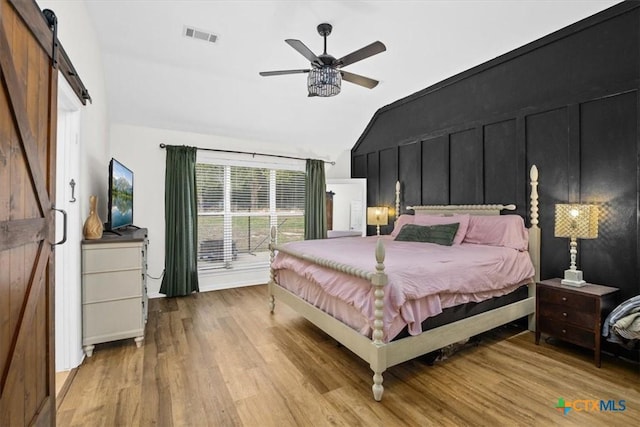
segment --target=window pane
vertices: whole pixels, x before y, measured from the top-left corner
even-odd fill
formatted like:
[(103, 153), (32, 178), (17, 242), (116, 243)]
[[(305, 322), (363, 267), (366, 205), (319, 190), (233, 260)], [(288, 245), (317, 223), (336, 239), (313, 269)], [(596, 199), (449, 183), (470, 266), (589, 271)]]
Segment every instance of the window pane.
[(278, 222), (278, 227), (277, 240), (278, 244), (294, 241), (299, 241), (304, 239), (304, 220), (303, 216), (281, 216), (279, 215), (277, 220)]
[(231, 166), (231, 212), (269, 212), (269, 169), (243, 167)]
[(305, 196), (305, 172), (282, 170), (276, 170), (276, 211), (281, 212), (300, 213), (304, 212)]
[(200, 267), (224, 262), (223, 229), (223, 215), (199, 215), (198, 220), (198, 262)]
[(238, 253), (245, 253), (252, 254), (258, 252), (264, 252), (268, 251), (269, 240), (270, 236), (269, 232), (270, 228), (269, 226), (270, 220), (268, 215), (266, 216), (237, 216), (232, 218), (232, 237), (234, 245), (237, 249)]
[(224, 208), (224, 166), (198, 163), (196, 166), (196, 181), (198, 209), (199, 212), (222, 212)]

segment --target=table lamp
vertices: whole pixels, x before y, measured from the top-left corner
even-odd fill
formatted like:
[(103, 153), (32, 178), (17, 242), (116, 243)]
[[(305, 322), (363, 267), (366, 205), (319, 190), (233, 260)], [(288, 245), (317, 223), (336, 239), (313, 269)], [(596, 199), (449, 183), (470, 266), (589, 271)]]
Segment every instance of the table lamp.
[(570, 268), (564, 272), (564, 277), (561, 281), (562, 284), (579, 287), (583, 286), (586, 283), (583, 277), (582, 271), (576, 269), (577, 245), (577, 239), (593, 239), (598, 237), (598, 211), (597, 206), (593, 205), (579, 204), (555, 204), (555, 222), (554, 237), (566, 237), (570, 238)]
[(389, 210), (388, 207), (367, 207), (367, 225), (376, 225), (377, 234), (379, 237), (380, 233), (380, 225), (387, 225), (388, 223)]

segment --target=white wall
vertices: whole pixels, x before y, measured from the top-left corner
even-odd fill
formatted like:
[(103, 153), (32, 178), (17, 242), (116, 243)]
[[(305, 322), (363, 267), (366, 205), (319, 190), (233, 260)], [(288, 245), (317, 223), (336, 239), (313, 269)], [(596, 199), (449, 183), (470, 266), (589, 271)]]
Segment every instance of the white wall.
[[(165, 237), (164, 204), (165, 151), (159, 148), (159, 144), (196, 146), (202, 148), (210, 148), (284, 155), (290, 155), (291, 151), (284, 146), (266, 142), (245, 140), (221, 136), (208, 135), (120, 124), (111, 124), (111, 155), (134, 172), (134, 224), (148, 229), (150, 245), (148, 255), (148, 291), (150, 297), (158, 297), (161, 280), (153, 279), (161, 276), (164, 266), (164, 241)], [(350, 173), (350, 148), (346, 150), (348, 160), (345, 167), (344, 153), (340, 153), (341, 157), (335, 166), (327, 165), (326, 172), (327, 176), (343, 175), (339, 178), (348, 178)], [(317, 158), (335, 160), (320, 152)], [(108, 158), (100, 168), (107, 170)], [(102, 196), (106, 197), (106, 187)]]
[(351, 149), (355, 141), (346, 144), (347, 146), (345, 150), (336, 154), (327, 156), (329, 158), (336, 163), (334, 165), (326, 164), (325, 171), (327, 181), (328, 179), (344, 179), (351, 178)]
[[(81, 113), (80, 154), (80, 177), (77, 181), (76, 192), (83, 215), (87, 216), (89, 212), (89, 196), (93, 194), (97, 195), (106, 194), (108, 171), (104, 164), (109, 152), (109, 123), (106, 92), (101, 52), (97, 37), (86, 9), (84, 1), (68, 0), (36, 0), (41, 9), (52, 9), (56, 15), (58, 22), (58, 37), (80, 77), (92, 98), (92, 103), (87, 102)], [(101, 218), (106, 218), (107, 208), (103, 198), (97, 210)]]

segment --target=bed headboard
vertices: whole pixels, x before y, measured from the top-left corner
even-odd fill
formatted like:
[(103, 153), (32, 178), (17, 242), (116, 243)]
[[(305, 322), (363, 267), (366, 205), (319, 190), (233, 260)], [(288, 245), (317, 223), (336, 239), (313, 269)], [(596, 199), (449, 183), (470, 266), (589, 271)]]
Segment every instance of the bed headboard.
[(407, 209), (414, 210), (416, 215), (425, 214), (447, 215), (460, 214), (483, 215), (500, 215), (501, 210), (515, 210), (516, 206), (513, 204), (506, 205), (498, 204), (494, 204), (490, 205), (440, 205), (418, 206), (408, 206)]
[[(538, 194), (538, 170), (536, 165), (532, 165), (529, 172), (530, 182), (530, 210), (529, 245), (529, 251), (535, 270), (535, 280), (540, 281), (540, 240), (541, 242), (539, 223)], [(439, 215), (467, 214), (476, 215), (500, 215), (502, 210), (514, 211), (517, 207), (513, 204), (504, 205), (500, 204), (491, 204), (489, 205), (438, 205), (416, 206), (407, 206), (406, 209), (414, 211), (415, 215), (426, 215), (424, 214)], [(400, 212), (400, 192), (401, 186), (399, 180), (396, 183), (396, 198), (395, 202), (396, 206), (397, 218)]]

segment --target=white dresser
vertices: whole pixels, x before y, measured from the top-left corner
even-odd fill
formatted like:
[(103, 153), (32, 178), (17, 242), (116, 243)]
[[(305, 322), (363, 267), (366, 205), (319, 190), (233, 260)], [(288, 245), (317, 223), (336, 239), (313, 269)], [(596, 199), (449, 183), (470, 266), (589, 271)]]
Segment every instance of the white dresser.
[(144, 332), (147, 316), (146, 266), (147, 262), (147, 229), (117, 230), (121, 235), (105, 232), (100, 240), (82, 240), (82, 346), (87, 357), (91, 357), (95, 344), (129, 338), (134, 338), (138, 348), (144, 343)]

